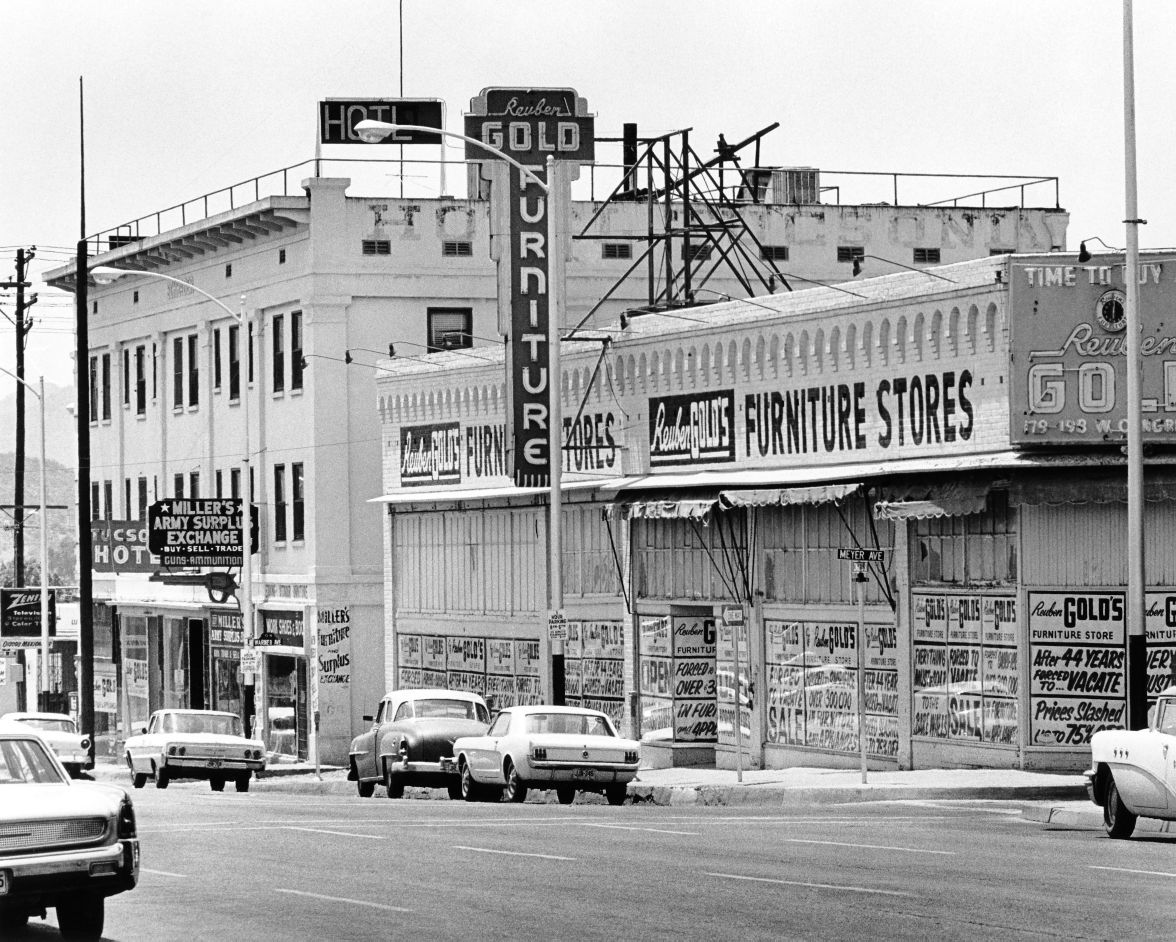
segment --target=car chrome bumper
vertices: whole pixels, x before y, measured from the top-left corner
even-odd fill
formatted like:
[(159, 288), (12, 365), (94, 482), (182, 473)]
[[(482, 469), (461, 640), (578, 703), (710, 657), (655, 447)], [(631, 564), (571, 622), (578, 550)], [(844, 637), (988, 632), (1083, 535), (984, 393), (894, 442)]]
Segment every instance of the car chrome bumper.
[(1088, 796), (1090, 801), (1095, 804), (1101, 806), (1102, 803), (1098, 799), (1095, 788), (1095, 781), (1097, 770), (1093, 769), (1084, 772), (1083, 775)]
[(636, 777), (638, 770), (636, 765), (608, 763), (577, 762), (565, 761), (540, 761), (528, 760), (526, 771), (520, 770), (528, 781), (535, 782), (598, 783), (627, 783)]
[(230, 774), (248, 771), (259, 772), (265, 770), (265, 760), (226, 758), (220, 759), (216, 758), (183, 756), (165, 756), (164, 763), (169, 773), (179, 775), (196, 773), (219, 774), (225, 773)]
[(0, 856), (0, 870), (5, 872), (8, 893), (0, 895), (0, 899), (50, 895), (81, 890), (96, 891), (111, 895), (133, 888), (138, 882), (140, 859), (138, 839), (124, 839), (115, 844), (67, 851)]

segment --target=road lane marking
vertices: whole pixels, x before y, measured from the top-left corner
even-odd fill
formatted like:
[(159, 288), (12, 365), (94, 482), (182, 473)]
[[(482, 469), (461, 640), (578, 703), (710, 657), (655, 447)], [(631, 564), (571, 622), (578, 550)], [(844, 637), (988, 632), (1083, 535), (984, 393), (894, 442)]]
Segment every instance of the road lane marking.
[(587, 827), (606, 829), (617, 829), (627, 831), (638, 831), (676, 835), (691, 836), (699, 836), (699, 832), (683, 831), (665, 829), (649, 827), (614, 825), (610, 824), (590, 823), (583, 825)]
[(156, 875), (175, 878), (186, 879), (186, 875), (159, 870), (140, 867), (140, 872), (146, 874)]
[(1089, 865), (1090, 869), (1113, 871), (1127, 873), (1145, 875), (1152, 875), (1170, 877), (1176, 877), (1176, 873), (1172, 872), (1156, 871), (1105, 866), (1101, 866)]
[(713, 872), (703, 872), (709, 876), (735, 880), (766, 883), (778, 885), (837, 890), (870, 894), (906, 897), (915, 896), (909, 892), (870, 888), (847, 885), (841, 885), (825, 884), (732, 874)]
[(531, 857), (551, 860), (568, 861), (574, 861), (576, 858), (536, 853), (527, 853), (488, 848), (483, 848), (460, 845), (455, 845), (453, 849), (492, 854), (525, 857)]
[(281, 888), (275, 888), (276, 892), (322, 900), (362, 906), (400, 913), (412, 913), (411, 909), (392, 905), (349, 898), (337, 897), (297, 890)]
[(359, 834), (361, 833), (339, 831), (326, 829), (287, 825), (281, 829), (323, 834), (334, 836), (338, 836), (362, 838), (381, 840), (385, 839), (385, 835)]
[(785, 842), (794, 843), (811, 844), (842, 847), (858, 849), (868, 849), (905, 852), (938, 855), (955, 855), (955, 852), (950, 851), (908, 847), (841, 842), (825, 840), (807, 839), (790, 839), (784, 838)]

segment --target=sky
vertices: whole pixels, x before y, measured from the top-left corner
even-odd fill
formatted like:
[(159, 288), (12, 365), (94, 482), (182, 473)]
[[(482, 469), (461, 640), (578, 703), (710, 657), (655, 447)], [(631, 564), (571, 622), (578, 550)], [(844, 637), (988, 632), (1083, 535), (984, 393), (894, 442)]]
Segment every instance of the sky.
[[(332, 97), (388, 97), (405, 96), (443, 99), (449, 130), (460, 131), (470, 100), (487, 86), (573, 86), (587, 101), (599, 136), (619, 136), (624, 122), (636, 122), (642, 135), (690, 127), (694, 148), (708, 154), (720, 132), (734, 142), (779, 121), (764, 142), (760, 164), (852, 171), (1058, 176), (1061, 206), (1071, 213), (1069, 248), (1095, 235), (1111, 246), (1124, 246), (1123, 6), (1110, 0), (895, 0), (891, 2), (793, 0), (635, 0), (468, 2), (461, 0), (206, 0), (192, 4), (106, 0), (102, 4), (40, 0), (4, 6), (5, 52), (0, 62), (6, 121), (0, 163), (0, 281), (13, 279), (16, 248), (38, 246), (32, 277), (69, 259), (80, 232), (79, 77), (84, 77), (86, 232), (90, 234), (314, 156), (317, 101)], [(1176, 2), (1141, 0), (1134, 8), (1138, 189), (1142, 248), (1176, 247), (1176, 190), (1166, 178), (1176, 141), (1170, 103), (1176, 99)], [(72, 384), (72, 298), (41, 285), (27, 357), (27, 376)], [(14, 369), (14, 328), (0, 316), (0, 367)], [(0, 289), (0, 313), (13, 316), (13, 292)], [(355, 156), (354, 148), (334, 149), (323, 156)], [(1039, 205), (1052, 205), (1053, 190), (1042, 191)], [(0, 374), (0, 397), (15, 381)]]

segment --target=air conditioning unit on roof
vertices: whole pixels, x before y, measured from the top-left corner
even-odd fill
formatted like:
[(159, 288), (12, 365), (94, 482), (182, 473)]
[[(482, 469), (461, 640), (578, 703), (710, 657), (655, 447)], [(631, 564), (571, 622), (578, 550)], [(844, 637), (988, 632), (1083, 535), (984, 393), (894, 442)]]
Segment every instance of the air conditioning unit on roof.
[(774, 203), (813, 204), (820, 203), (820, 189), (819, 170), (815, 168), (801, 167), (797, 168), (780, 168), (772, 170), (772, 195)]

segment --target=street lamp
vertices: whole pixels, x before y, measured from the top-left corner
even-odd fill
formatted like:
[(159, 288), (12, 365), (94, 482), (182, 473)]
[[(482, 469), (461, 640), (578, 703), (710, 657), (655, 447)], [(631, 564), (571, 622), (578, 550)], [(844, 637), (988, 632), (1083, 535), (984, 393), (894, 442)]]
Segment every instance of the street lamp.
[[(546, 182), (538, 177), (532, 170), (503, 151), (471, 136), (442, 129), (364, 119), (356, 124), (355, 130), (366, 143), (379, 143), (392, 133), (403, 130), (433, 133), (462, 140), (513, 166), (546, 194), (548, 211), (548, 362), (550, 393), (548, 448), (550, 494), (549, 505), (549, 605), (552, 614), (562, 612), (563, 600), (561, 563), (562, 555), (562, 537), (561, 528), (562, 420), (560, 346), (559, 330), (565, 260), (560, 228), (560, 201), (555, 196), (555, 159), (549, 154), (546, 159)], [(553, 702), (563, 704), (563, 640), (552, 641), (553, 678)]]
[[(253, 620), (252, 583), (252, 548), (251, 544), (252, 514), (251, 460), (250, 447), (250, 416), (248, 386), (246, 382), (246, 388), (241, 396), (244, 439), (242, 465), (245, 496), (241, 518), (242, 548), (241, 580), (242, 586), (241, 611), (245, 639), (251, 643), (255, 635)], [(237, 322), (240, 327), (243, 344), (247, 347), (250, 342), (250, 320), (245, 307), (245, 296), (241, 295), (239, 312), (233, 312), (227, 305), (211, 294), (181, 279), (155, 271), (120, 268), (109, 266), (95, 266), (89, 269), (89, 274), (102, 284), (109, 284), (125, 275), (137, 275), (155, 278), (179, 284), (212, 302)]]
[[(44, 380), (42, 375), (37, 388), (16, 374), (0, 366), (0, 371), (14, 378), (38, 398), (40, 410), (40, 549), (41, 573), (40, 604), (41, 626), (40, 669), (40, 695), (38, 699), (39, 709), (48, 711), (48, 696), (50, 688), (49, 667), (48, 564), (47, 539), (47, 508)], [(23, 507), (21, 519), (17, 526), (23, 526)]]

